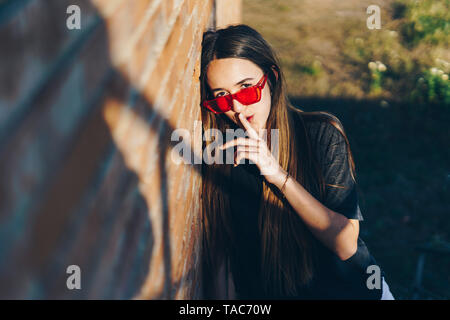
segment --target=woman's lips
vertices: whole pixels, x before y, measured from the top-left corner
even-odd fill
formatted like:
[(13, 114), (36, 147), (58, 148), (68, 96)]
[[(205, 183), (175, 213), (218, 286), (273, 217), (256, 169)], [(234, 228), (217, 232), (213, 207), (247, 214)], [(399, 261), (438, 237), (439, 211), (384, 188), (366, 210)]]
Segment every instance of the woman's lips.
[(252, 120), (254, 115), (251, 116), (247, 117), (246, 116), (247, 121), (251, 122), (251, 120)]

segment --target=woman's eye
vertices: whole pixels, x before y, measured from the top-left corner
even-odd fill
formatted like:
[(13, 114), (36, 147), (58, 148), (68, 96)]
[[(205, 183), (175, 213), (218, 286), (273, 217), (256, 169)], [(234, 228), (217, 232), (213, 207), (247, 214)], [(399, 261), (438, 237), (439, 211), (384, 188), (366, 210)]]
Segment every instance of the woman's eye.
[[(226, 93), (222, 92), (218, 92), (220, 93), (216, 94), (215, 98), (217, 98), (221, 96), (226, 95)], [(243, 89), (244, 88), (247, 88), (252, 86), (252, 84), (248, 83), (244, 84), (242, 84)]]

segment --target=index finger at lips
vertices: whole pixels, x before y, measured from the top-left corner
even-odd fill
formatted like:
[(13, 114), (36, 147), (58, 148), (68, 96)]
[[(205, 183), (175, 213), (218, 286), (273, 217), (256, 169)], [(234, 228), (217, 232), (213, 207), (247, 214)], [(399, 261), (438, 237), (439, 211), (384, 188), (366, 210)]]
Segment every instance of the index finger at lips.
[(248, 133), (250, 138), (256, 139), (259, 140), (260, 138), (258, 134), (255, 129), (251, 126), (247, 119), (246, 119), (242, 113), (240, 113), (239, 116), (239, 118), (246, 129)]

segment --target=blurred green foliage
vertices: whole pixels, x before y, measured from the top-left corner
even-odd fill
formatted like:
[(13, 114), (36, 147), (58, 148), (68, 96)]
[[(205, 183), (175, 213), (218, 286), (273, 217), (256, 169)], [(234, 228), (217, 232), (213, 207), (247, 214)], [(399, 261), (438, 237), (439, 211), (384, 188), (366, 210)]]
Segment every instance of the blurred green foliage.
[(415, 89), (411, 92), (411, 101), (422, 103), (438, 103), (443, 102), (443, 105), (450, 106), (450, 83), (448, 79), (448, 75), (442, 70), (434, 67), (424, 72), (423, 76), (418, 79)]
[(383, 76), (387, 69), (385, 65), (379, 61), (373, 62), (369, 62), (368, 66), (371, 74), (371, 80), (370, 87), (371, 93), (375, 94), (375, 95), (381, 92), (382, 88)]
[[(391, 21), (387, 21), (382, 30), (375, 32), (355, 34), (347, 39), (343, 48), (343, 53), (348, 62), (357, 66), (361, 72), (363, 81), (362, 85), (370, 97), (381, 97), (418, 104), (435, 104), (450, 108), (450, 98), (448, 74), (450, 70), (448, 60), (448, 45), (450, 41), (450, 10), (450, 0), (426, 0), (422, 1), (404, 0), (393, 1), (391, 8)], [(368, 66), (375, 61), (379, 61), (387, 66), (387, 70), (383, 73), (376, 69), (370, 69)]]
[(405, 41), (409, 45), (414, 46), (421, 42), (425, 42), (434, 45), (442, 44), (447, 45), (450, 32), (450, 0), (440, 0), (442, 1), (436, 0), (408, 1), (402, 0), (394, 3), (394, 8), (400, 19), (403, 16), (406, 20), (401, 27), (401, 33)]
[(295, 62), (291, 67), (292, 68), (296, 71), (300, 73), (302, 73), (313, 76), (318, 76), (322, 71), (322, 66), (320, 61), (316, 60), (315, 61), (306, 63)]

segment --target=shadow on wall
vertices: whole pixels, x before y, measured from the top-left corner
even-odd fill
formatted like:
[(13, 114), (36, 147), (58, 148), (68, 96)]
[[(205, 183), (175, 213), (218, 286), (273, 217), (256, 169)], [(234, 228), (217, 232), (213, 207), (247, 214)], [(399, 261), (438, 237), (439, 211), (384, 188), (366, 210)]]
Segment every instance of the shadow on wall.
[[(168, 185), (165, 158), (175, 143), (169, 140), (174, 129), (167, 121), (112, 64), (109, 55), (109, 42), (105, 22), (89, 0), (34, 1), (7, 1), (0, 5), (0, 38), (2, 45), (0, 56), (0, 281), (0, 299), (129, 299), (138, 296), (143, 285), (148, 280), (154, 246), (160, 234), (164, 253), (162, 262), (164, 271), (163, 288), (159, 296), (153, 298), (172, 299), (183, 282), (194, 277), (196, 270), (187, 271), (183, 279), (172, 279), (171, 245), (169, 235), (169, 210)], [(142, 193), (140, 177), (129, 166), (117, 143), (111, 128), (112, 124), (125, 135), (133, 122), (119, 116), (128, 112), (138, 118), (148, 131), (153, 131), (157, 137), (158, 161), (150, 182), (159, 183), (161, 207), (161, 230), (157, 233), (152, 218), (152, 210)], [(83, 11), (82, 29), (70, 31), (66, 27), (66, 8), (73, 3), (79, 5)], [(78, 265), (81, 270), (81, 290), (68, 290), (66, 286), (67, 275), (66, 270), (69, 265)], [(126, 136), (130, 144), (135, 142), (134, 136)]]

